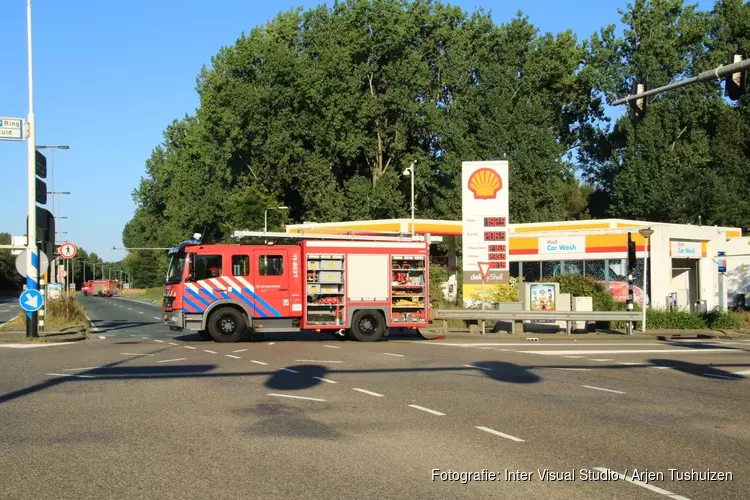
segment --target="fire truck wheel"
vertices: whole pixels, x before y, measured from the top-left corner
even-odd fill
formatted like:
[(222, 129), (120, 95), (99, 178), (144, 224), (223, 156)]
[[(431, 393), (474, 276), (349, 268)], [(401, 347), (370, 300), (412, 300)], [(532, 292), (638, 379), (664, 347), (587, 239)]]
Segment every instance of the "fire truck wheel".
[(379, 311), (369, 310), (361, 310), (354, 313), (352, 320), (351, 334), (357, 340), (363, 342), (372, 342), (380, 340), (383, 336), (385, 332), (385, 321), (382, 315)]
[(213, 339), (218, 342), (226, 343), (231, 342), (237, 342), (243, 339), (247, 329), (246, 320), (240, 312), (230, 307), (223, 307), (214, 311), (211, 315), (208, 321), (208, 331)]

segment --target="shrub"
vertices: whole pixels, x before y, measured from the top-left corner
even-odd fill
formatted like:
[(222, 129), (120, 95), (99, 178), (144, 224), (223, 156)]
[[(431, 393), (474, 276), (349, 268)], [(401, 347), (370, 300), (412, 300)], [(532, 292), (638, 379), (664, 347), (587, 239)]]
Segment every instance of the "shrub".
[(648, 308), (647, 313), (647, 328), (656, 329), (673, 329), (677, 330), (688, 329), (704, 329), (708, 327), (707, 323), (700, 315), (683, 310), (676, 309), (670, 310)]
[[(68, 326), (75, 325), (88, 326), (88, 320), (84, 308), (73, 296), (69, 297), (61, 297), (47, 302), (45, 306), (44, 316), (45, 326)], [(25, 326), (26, 322), (26, 314), (19, 314), (20, 326)], [(67, 321), (66, 318), (66, 309), (67, 311)]]
[(436, 309), (442, 308), (446, 306), (448, 302), (443, 292), (442, 284), (448, 280), (449, 275), (446, 267), (438, 264), (431, 264), (429, 268), (429, 299), (431, 308)]
[(564, 274), (545, 278), (544, 277), (543, 282), (555, 282), (560, 284), (560, 292), (571, 294), (572, 297), (592, 297), (593, 301), (593, 310), (598, 311), (624, 310), (624, 307), (617, 303), (608, 289), (594, 277), (577, 274)]
[(703, 319), (709, 328), (716, 329), (731, 329), (736, 330), (741, 328), (743, 323), (743, 316), (744, 315), (732, 312), (727, 312), (717, 309), (716, 309), (703, 315)]

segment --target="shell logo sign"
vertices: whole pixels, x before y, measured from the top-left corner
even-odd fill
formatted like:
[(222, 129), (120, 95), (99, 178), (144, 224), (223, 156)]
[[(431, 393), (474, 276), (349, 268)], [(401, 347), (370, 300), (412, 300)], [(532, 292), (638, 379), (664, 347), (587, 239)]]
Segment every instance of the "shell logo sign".
[(497, 171), (489, 168), (480, 168), (471, 175), (468, 181), (468, 188), (473, 194), (475, 199), (487, 200), (488, 199), (495, 199), (502, 186), (502, 180)]

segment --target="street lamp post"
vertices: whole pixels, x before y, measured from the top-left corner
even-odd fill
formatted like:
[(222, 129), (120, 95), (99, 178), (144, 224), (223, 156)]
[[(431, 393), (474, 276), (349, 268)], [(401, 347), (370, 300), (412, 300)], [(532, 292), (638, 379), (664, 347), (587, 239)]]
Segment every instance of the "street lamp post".
[(417, 162), (415, 159), (403, 172), (404, 175), (410, 177), (411, 183), (411, 233), (413, 238), (415, 234), (415, 166)]
[(288, 210), (289, 207), (285, 206), (280, 206), (276, 207), (270, 207), (265, 209), (264, 218), (264, 233), (267, 233), (267, 216), (269, 211), (272, 210)]
[(642, 294), (642, 330), (644, 334), (646, 331), (646, 312), (647, 306), (646, 302), (647, 290), (647, 277), (648, 262), (650, 247), (650, 238), (654, 232), (650, 227), (639, 230), (639, 234), (644, 237), (645, 242), (644, 265), (644, 274)]

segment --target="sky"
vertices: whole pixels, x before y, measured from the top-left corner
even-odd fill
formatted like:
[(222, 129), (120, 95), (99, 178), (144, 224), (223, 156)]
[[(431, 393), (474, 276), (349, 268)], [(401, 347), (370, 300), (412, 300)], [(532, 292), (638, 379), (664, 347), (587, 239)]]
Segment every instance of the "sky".
[[(132, 194), (145, 174), (145, 162), (163, 138), (162, 133), (172, 121), (194, 113), (200, 102), (194, 86), (199, 72), (223, 46), (233, 45), (241, 34), (270, 21), (277, 13), (299, 6), (308, 9), (324, 2), (304, 0), (290, 1), (215, 0), (211, 2), (192, 0), (33, 0), (32, 9), (33, 98), (38, 145), (68, 145), (71, 149), (54, 151), (54, 190), (72, 193), (56, 197), (54, 212), (59, 218), (57, 226), (58, 242), (69, 241), (111, 262), (124, 258), (122, 230), (136, 209)], [(518, 3), (499, 0), (455, 0), (450, 3), (470, 12), (481, 7), (499, 24), (508, 21), (521, 9), (542, 32), (559, 32), (570, 28), (583, 39), (608, 24), (619, 24), (618, 8), (625, 8), (627, 0), (577, 0), (573, 3), (554, 0), (526, 0)], [(3, 46), (0, 61), (0, 116), (26, 119), (29, 111), (26, 35), (26, 0), (0, 0), (0, 37)], [(19, 236), (25, 234), (27, 209), (27, 143), (0, 140), (0, 231)], [(48, 157), (48, 191), (52, 188), (50, 153)], [(712, 2), (701, 0), (700, 7), (709, 9)]]

